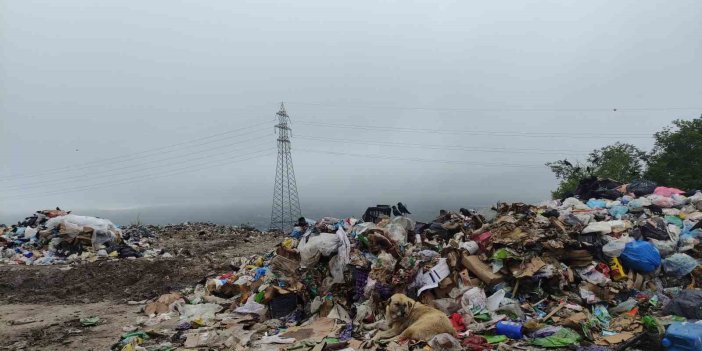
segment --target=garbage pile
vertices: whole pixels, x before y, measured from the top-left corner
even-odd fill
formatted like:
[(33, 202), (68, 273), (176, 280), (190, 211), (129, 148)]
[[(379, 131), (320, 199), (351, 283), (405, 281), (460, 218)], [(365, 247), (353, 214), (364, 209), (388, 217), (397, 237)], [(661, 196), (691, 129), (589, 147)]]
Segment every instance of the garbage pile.
[(155, 225), (151, 224), (147, 225), (133, 225), (123, 228), (123, 231), (129, 230), (140, 231), (147, 231), (160, 238), (174, 238), (183, 239), (194, 236), (194, 235), (202, 239), (208, 239), (220, 237), (228, 237), (247, 236), (261, 232), (255, 228), (246, 226), (237, 226), (225, 225), (203, 222), (186, 222), (177, 224)]
[(109, 220), (100, 218), (72, 214), (58, 208), (54, 210), (41, 210), (13, 226), (0, 226), (0, 263), (11, 264), (41, 265), (66, 264), (81, 262), (93, 262), (99, 259), (105, 259), (168, 256), (169, 254), (152, 247), (155, 242), (154, 234), (145, 229), (129, 228), (123, 231)]
[(624, 185), (610, 180), (590, 179), (582, 183), (574, 197), (535, 205), (499, 203), (494, 207), (496, 218), (488, 220), (473, 210), (443, 211), (430, 223), (417, 223), (403, 213), (390, 217), (378, 211), (365, 212), (374, 222), (326, 217), (317, 221), (301, 218), (292, 234), (266, 255), (233, 259), (231, 271), (212, 277), (196, 287), (161, 296), (144, 304), (144, 316), (128, 327), (112, 350), (171, 350), (182, 347), (187, 349), (334, 350), (386, 349), (391, 350), (454, 350), (533, 349), (622, 350), (632, 346), (651, 351), (662, 346), (687, 350), (700, 345), (702, 325), (685, 322), (702, 319), (702, 269), (699, 265), (699, 238), (702, 233), (702, 192), (685, 192), (643, 181)]

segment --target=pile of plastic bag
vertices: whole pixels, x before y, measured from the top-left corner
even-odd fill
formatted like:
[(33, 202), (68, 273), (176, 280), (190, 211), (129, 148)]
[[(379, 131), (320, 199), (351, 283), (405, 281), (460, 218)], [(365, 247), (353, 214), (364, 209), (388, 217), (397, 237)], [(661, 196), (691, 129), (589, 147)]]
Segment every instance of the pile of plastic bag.
[[(495, 218), (487, 219), (473, 210), (442, 211), (437, 218), (424, 224), (405, 216), (379, 216), (375, 222), (327, 217), (316, 221), (307, 219), (267, 255), (237, 258), (231, 271), (207, 278), (206, 283), (180, 292), (176, 300), (164, 295), (147, 303), (135, 329), (148, 338), (123, 337), (113, 348), (117, 350), (172, 348), (295, 350), (421, 349), (454, 350), (491, 350), (504, 343), (523, 349), (568, 348), (582, 350), (613, 350), (632, 345), (645, 345), (644, 350), (660, 344), (668, 326), (685, 320), (702, 318), (696, 307), (702, 299), (702, 271), (699, 267), (699, 238), (702, 233), (702, 193), (657, 186), (650, 182), (623, 184), (609, 180), (588, 180), (582, 184), (576, 197), (534, 205), (498, 203), (494, 208)], [(387, 301), (396, 292), (442, 311), (450, 320), (457, 335), (440, 334), (429, 340), (370, 340), (382, 327)]]
[(148, 235), (127, 235), (127, 241), (123, 236), (122, 230), (109, 220), (95, 217), (75, 215), (58, 209), (39, 211), (15, 225), (9, 226), (0, 225), (0, 262), (8, 264), (47, 265), (60, 264), (116, 258), (140, 257), (146, 254), (156, 255), (156, 251), (151, 248), (151, 242)]

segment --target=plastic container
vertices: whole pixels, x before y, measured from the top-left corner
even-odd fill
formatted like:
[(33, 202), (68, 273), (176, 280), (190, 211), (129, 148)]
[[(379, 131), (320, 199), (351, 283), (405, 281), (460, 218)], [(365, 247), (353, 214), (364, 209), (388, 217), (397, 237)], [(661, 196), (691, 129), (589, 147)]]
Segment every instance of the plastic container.
[(369, 222), (373, 223), (377, 221), (381, 216), (385, 216), (390, 217), (392, 213), (391, 212), (391, 207), (387, 205), (378, 205), (375, 207), (368, 207), (366, 211), (363, 215), (362, 218), (364, 222)]
[(523, 339), (522, 324), (514, 322), (507, 322), (501, 321), (496, 324), (496, 334), (500, 335), (504, 335), (512, 339)]
[(702, 351), (702, 324), (683, 322), (674, 322), (669, 327), (661, 343), (669, 351)]

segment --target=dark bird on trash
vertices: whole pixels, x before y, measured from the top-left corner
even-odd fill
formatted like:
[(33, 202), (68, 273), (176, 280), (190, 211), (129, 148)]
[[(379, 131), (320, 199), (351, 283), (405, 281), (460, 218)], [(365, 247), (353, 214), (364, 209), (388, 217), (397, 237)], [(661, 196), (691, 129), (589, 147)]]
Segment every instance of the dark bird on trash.
[(411, 213), (407, 208), (405, 205), (400, 202), (398, 202), (397, 207), (402, 214), (411, 214)]
[(392, 206), (392, 214), (395, 216), (402, 216), (402, 213), (398, 210), (396, 206)]

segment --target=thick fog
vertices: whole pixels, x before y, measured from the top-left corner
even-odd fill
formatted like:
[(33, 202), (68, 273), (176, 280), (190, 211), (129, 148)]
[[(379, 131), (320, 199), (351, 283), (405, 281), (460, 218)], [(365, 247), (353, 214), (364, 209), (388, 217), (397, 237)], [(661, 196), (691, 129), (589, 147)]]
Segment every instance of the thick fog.
[(123, 224), (136, 221), (159, 223), (199, 220), (265, 225), (270, 215), (276, 160), (275, 114), (283, 100), (291, 119), (293, 157), (302, 212), (309, 217), (360, 215), (369, 204), (404, 202), (421, 219), (428, 219), (441, 208), (483, 207), (500, 200), (534, 202), (547, 199), (557, 182), (543, 163), (557, 159), (582, 160), (591, 150), (620, 140), (650, 150), (653, 134), (677, 118), (694, 118), (701, 114), (702, 1), (503, 1), (499, 2), (357, 1), (344, 4), (330, 1), (0, 1), (0, 223), (13, 222), (39, 209), (59, 206), (82, 214), (105, 216)]

